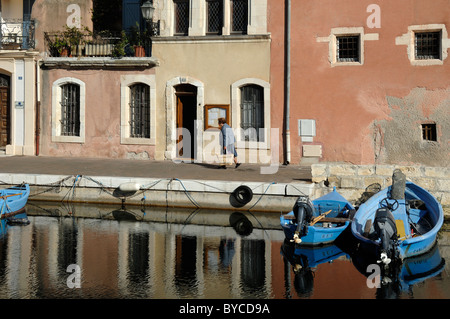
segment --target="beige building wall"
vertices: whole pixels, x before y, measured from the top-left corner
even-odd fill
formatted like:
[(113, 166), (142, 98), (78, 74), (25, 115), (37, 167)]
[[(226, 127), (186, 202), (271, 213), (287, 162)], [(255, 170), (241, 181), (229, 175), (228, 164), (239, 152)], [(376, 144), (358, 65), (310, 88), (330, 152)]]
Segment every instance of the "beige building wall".
[[(208, 8), (206, 0), (193, 0), (189, 2), (189, 27), (186, 36), (175, 36), (175, 8), (172, 0), (155, 0), (153, 3), (156, 8), (153, 20), (159, 22), (160, 34), (153, 38), (152, 56), (160, 61), (160, 65), (156, 70), (157, 88), (157, 121), (156, 160), (176, 159), (177, 141), (177, 115), (176, 86), (180, 84), (189, 84), (197, 89), (196, 104), (196, 114), (198, 134), (194, 137), (197, 145), (194, 156), (196, 161), (208, 162), (217, 158), (213, 156), (219, 152), (218, 145), (219, 131), (205, 131), (205, 105), (229, 105), (231, 126), (236, 132), (238, 156), (247, 163), (251, 157), (253, 161), (259, 161), (258, 154), (261, 149), (265, 155), (270, 154), (270, 36), (267, 30), (267, 0), (248, 1), (248, 22), (246, 34), (232, 34), (232, 2), (228, 0), (223, 1), (223, 25), (220, 35), (207, 35)], [(254, 84), (264, 88), (264, 127), (268, 131), (265, 142), (242, 143), (240, 133), (240, 87)]]
[[(234, 83), (244, 80), (245, 83), (265, 83), (269, 86), (270, 78), (270, 38), (265, 36), (242, 39), (209, 40), (205, 38), (189, 39), (180, 41), (169, 38), (155, 38), (153, 45), (153, 56), (159, 60), (160, 66), (156, 69), (157, 87), (157, 131), (162, 133), (157, 135), (156, 148), (156, 160), (173, 159), (174, 143), (174, 135), (176, 128), (176, 105), (173, 87), (179, 84), (188, 83), (197, 87), (197, 121), (204, 121), (204, 105), (221, 104), (230, 105), (231, 126), (235, 129), (239, 129), (239, 123), (233, 121), (239, 111), (239, 105), (236, 105), (237, 101), (232, 101), (232, 87)], [(212, 135), (218, 137), (218, 132), (214, 133), (204, 131), (205, 126), (200, 123), (200, 134), (198, 142), (204, 149), (208, 148), (209, 143), (214, 141)], [(197, 159), (205, 160), (206, 150), (201, 154), (197, 153)], [(241, 147), (241, 152), (238, 148), (239, 157), (244, 155), (245, 146)], [(267, 117), (270, 123), (270, 112)]]
[[(2, 47), (0, 50), (0, 73), (9, 77), (9, 87), (7, 93), (8, 94), (9, 122), (7, 128), (9, 137), (8, 142), (4, 150), (7, 155), (35, 155), (35, 113), (37, 97), (36, 82), (36, 62), (39, 54), (36, 50), (30, 49), (26, 50), (21, 48), (19, 39), (23, 35), (23, 5), (22, 1), (2, 0), (0, 8), (0, 14), (2, 22), (2, 36), (6, 36), (2, 40)], [(17, 40), (14, 36), (18, 36)]]

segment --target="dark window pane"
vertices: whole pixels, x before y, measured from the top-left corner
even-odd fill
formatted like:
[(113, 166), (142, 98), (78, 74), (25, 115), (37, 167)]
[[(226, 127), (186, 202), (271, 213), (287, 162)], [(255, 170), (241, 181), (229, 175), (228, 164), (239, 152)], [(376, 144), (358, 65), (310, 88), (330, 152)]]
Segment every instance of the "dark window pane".
[(207, 32), (213, 34), (220, 34), (222, 30), (223, 24), (223, 0), (208, 0), (207, 2), (208, 18), (208, 28)]
[(188, 34), (189, 22), (189, 1), (183, 0), (174, 0), (175, 25), (175, 34), (180, 35), (186, 35)]
[(415, 33), (415, 59), (440, 59), (441, 57), (440, 50), (441, 52), (441, 31), (435, 32), (419, 32)]
[(61, 87), (62, 92), (61, 97), (61, 135), (66, 136), (80, 136), (80, 87), (75, 84), (66, 84)]
[(241, 33), (247, 33), (248, 17), (248, 0), (232, 0), (232, 6), (231, 10), (232, 14), (232, 32)]
[(150, 89), (148, 85), (142, 84), (136, 84), (130, 87), (130, 137), (141, 138), (150, 138)]
[(350, 36), (337, 36), (337, 62), (360, 62), (360, 35), (354, 35)]
[(264, 130), (259, 130), (264, 128), (264, 97), (263, 88), (259, 86), (255, 85), (249, 85), (241, 88), (241, 127), (244, 131), (244, 140), (249, 141), (264, 141)]

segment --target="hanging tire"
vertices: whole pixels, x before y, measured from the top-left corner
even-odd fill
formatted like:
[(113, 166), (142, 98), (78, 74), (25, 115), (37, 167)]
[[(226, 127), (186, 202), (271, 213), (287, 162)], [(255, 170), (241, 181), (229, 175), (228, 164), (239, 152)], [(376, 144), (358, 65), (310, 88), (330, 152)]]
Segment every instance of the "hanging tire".
[(251, 201), (253, 196), (253, 192), (252, 191), (248, 186), (243, 185), (238, 187), (233, 191), (232, 195), (237, 202), (244, 205)]

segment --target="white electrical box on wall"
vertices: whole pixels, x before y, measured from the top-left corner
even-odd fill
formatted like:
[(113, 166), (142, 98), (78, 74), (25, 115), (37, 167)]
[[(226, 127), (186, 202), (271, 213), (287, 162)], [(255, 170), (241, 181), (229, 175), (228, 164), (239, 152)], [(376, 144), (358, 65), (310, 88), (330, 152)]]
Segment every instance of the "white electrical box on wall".
[(313, 142), (313, 137), (316, 136), (316, 124), (315, 120), (309, 119), (299, 119), (298, 122), (298, 129), (299, 135), (301, 138), (302, 142)]

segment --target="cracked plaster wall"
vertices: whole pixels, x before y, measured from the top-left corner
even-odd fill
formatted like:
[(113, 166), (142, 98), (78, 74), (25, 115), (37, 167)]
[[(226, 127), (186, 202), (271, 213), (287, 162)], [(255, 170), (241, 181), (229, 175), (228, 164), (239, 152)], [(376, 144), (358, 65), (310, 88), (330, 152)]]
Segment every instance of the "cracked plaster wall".
[[(386, 98), (390, 113), (388, 119), (378, 120), (374, 121), (374, 154), (376, 163), (398, 164), (409, 164), (413, 163), (431, 166), (448, 166), (450, 156), (450, 89), (444, 89), (428, 90), (424, 88), (413, 88), (407, 96), (402, 97), (388, 96)], [(437, 130), (437, 142), (423, 140), (422, 133), (422, 123), (435, 123)]]

